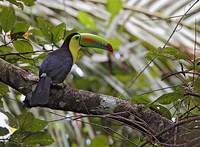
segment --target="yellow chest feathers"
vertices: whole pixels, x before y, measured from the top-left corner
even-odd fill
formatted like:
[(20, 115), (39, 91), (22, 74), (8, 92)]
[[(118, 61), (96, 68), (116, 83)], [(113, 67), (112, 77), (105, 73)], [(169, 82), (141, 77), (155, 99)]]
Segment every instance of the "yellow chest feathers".
[(70, 43), (69, 44), (69, 49), (72, 55), (73, 60), (73, 64), (75, 64), (76, 61), (78, 56), (78, 51), (80, 50), (80, 46), (78, 40), (74, 39), (71, 39)]

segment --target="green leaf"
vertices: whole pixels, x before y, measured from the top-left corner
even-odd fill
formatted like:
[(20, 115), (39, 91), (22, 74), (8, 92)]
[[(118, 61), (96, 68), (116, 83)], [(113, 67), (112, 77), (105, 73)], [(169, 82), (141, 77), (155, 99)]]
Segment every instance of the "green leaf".
[(15, 40), (13, 44), (16, 50), (21, 53), (26, 52), (32, 52), (33, 51), (33, 47), (32, 46), (28, 41), (24, 40), (17, 40), (16, 42)]
[(12, 135), (11, 134), (10, 140), (14, 141), (12, 142), (23, 143), (23, 141), (26, 137), (31, 135), (32, 133), (33, 135), (33, 132), (29, 132), (20, 130), (15, 131)]
[(0, 95), (3, 96), (7, 95), (7, 94), (9, 90), (7, 85), (2, 83), (0, 83)]
[(14, 117), (11, 113), (2, 111), (0, 111), (8, 117), (8, 125), (13, 128), (18, 128), (18, 124), (16, 119), (15, 116)]
[(8, 129), (4, 127), (0, 127), (0, 136), (3, 136), (9, 133), (9, 130)]
[(53, 139), (48, 132), (37, 132), (33, 134), (32, 134), (25, 138), (23, 142), (28, 145), (38, 145), (36, 144), (43, 145), (49, 145), (53, 143), (54, 141)]
[(9, 46), (1, 46), (0, 48), (0, 52), (4, 54), (6, 53), (10, 53), (12, 50), (13, 49)]
[(166, 56), (169, 55), (173, 56), (177, 59), (187, 59), (187, 55), (176, 48), (171, 47), (167, 47), (163, 49), (163, 52)]
[(107, 137), (102, 135), (99, 135), (94, 138), (89, 146), (90, 147), (109, 147), (108, 138)]
[(176, 92), (172, 92), (170, 93), (164, 94), (157, 99), (156, 100), (155, 102), (157, 102), (164, 105), (167, 105), (177, 101), (179, 99), (183, 97), (183, 91), (174, 91)]
[(112, 45), (114, 49), (114, 50), (118, 50), (121, 44), (121, 41), (119, 39), (115, 38), (112, 38), (108, 40)]
[(142, 96), (138, 95), (134, 95), (132, 99), (132, 102), (138, 104), (147, 104), (151, 102), (148, 97), (149, 96), (140, 95)]
[(51, 23), (44, 19), (40, 17), (38, 17), (37, 20), (37, 24), (44, 36), (47, 41), (52, 42), (52, 38), (53, 40), (52, 35), (51, 29), (52, 31), (53, 25)]
[(64, 23), (62, 23), (52, 28), (53, 40), (55, 44), (57, 42), (64, 38), (65, 30), (66, 27)]
[(0, 34), (2, 34), (2, 28), (0, 24)]
[(43, 36), (44, 35), (40, 29), (36, 28), (32, 29), (30, 31), (33, 35), (34, 36)]
[(167, 58), (173, 60), (178, 60), (182, 59), (186, 60), (187, 59), (187, 55), (184, 53), (175, 48), (171, 47), (167, 47), (165, 48), (160, 48), (150, 49), (146, 56), (147, 59), (151, 59), (155, 57), (162, 59), (166, 59)]
[(30, 26), (31, 25), (25, 22), (19, 22), (17, 23), (16, 23), (12, 32), (13, 33), (23, 32), (27, 32)]
[(23, 3), (27, 6), (33, 6), (34, 5), (36, 0), (22, 0)]
[(46, 127), (48, 123), (47, 121), (38, 119), (34, 117), (32, 113), (28, 112), (26, 112), (22, 114), (17, 117), (17, 119), (19, 123), (19, 127), (21, 130), (35, 132), (35, 131), (39, 131), (41, 130), (45, 128), (43, 127)]
[(78, 16), (77, 16), (79, 21), (83, 24), (84, 24), (86, 28), (92, 29), (96, 30), (97, 29), (96, 24), (93, 17), (87, 13), (82, 11), (79, 11)]
[(113, 17), (118, 14), (121, 9), (123, 8), (123, 4), (122, 0), (107, 0), (107, 10), (112, 14), (112, 18)]
[(194, 91), (198, 93), (200, 93), (200, 79), (198, 77), (194, 82)]
[(44, 36), (43, 31), (42, 33), (41, 29), (37, 29), (35, 28), (31, 30), (28, 32), (32, 33), (31, 37), (29, 38), (39, 45), (42, 45), (50, 43), (46, 40), (46, 36)]
[(35, 58), (33, 58), (39, 61), (45, 60), (44, 59), (48, 54), (49, 53), (45, 52), (41, 54)]
[(165, 117), (169, 119), (170, 121), (172, 117), (172, 116), (169, 110), (163, 106), (161, 105), (153, 105), (150, 107), (154, 109), (153, 110)]
[(23, 143), (27, 145), (37, 145), (35, 144), (42, 145), (49, 145), (53, 143), (54, 141), (50, 135), (46, 132), (38, 131), (40, 132), (31, 132), (20, 130), (18, 130), (14, 132), (11, 136), (10, 140), (14, 141), (12, 142)]
[(4, 7), (0, 13), (0, 25), (5, 32), (7, 32), (11, 30), (12, 30), (13, 27), (15, 23), (16, 18), (14, 10), (10, 7)]

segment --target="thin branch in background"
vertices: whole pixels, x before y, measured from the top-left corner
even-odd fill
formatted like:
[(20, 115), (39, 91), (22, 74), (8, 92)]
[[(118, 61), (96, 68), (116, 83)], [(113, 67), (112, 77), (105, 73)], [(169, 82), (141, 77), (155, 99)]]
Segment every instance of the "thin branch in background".
[(106, 117), (109, 118), (118, 122), (121, 122), (134, 129), (141, 130), (139, 131), (145, 134), (151, 138), (153, 138), (153, 139), (158, 141), (158, 138), (155, 137), (149, 129), (145, 127), (145, 124), (140, 125), (142, 124), (139, 122), (138, 124), (138, 121), (134, 121), (121, 116), (111, 116), (113, 115)]
[(139, 96), (140, 96), (152, 93), (157, 91), (166, 90), (164, 89), (169, 89), (182, 86), (182, 84), (178, 85), (175, 85), (162, 88), (158, 89), (156, 89), (146, 92), (139, 94)]
[(200, 76), (200, 73), (198, 72), (182, 71), (176, 71), (178, 72), (171, 73), (162, 78), (161, 80), (165, 80), (170, 77), (178, 74), (184, 74), (182, 73), (187, 74), (192, 74), (198, 76)]
[(188, 117), (188, 116), (191, 112), (192, 111), (198, 107), (196, 106), (195, 106), (191, 108), (181, 115), (178, 117), (181, 119), (185, 117), (186, 116), (184, 115), (188, 115), (186, 117)]
[[(197, 42), (197, 34), (196, 25), (197, 21), (196, 23), (196, 17), (195, 20), (195, 31), (194, 29), (195, 33), (195, 40), (194, 38), (195, 42), (194, 40), (194, 46), (193, 59), (193, 70), (195, 74), (196, 69), (196, 56)], [(193, 81), (192, 85), (194, 85), (195, 79), (195, 75), (194, 73), (193, 76)]]
[[(164, 18), (159, 17), (155, 16), (157, 18), (145, 19), (140, 19), (143, 21), (150, 21), (163, 20), (169, 20), (179, 18), (183, 16), (184, 15), (175, 15), (173, 16), (172, 16)], [(192, 14), (190, 13), (189, 13), (184, 16), (190, 15)]]
[[(175, 27), (167, 40), (163, 46), (162, 49), (164, 49), (167, 45), (176, 31), (181, 22), (188, 13), (199, 1), (200, 0), (196, 0), (188, 9), (182, 16), (177, 23)], [(133, 78), (130, 82), (127, 87), (129, 89), (137, 80), (143, 73), (150, 65), (157, 57), (157, 56), (155, 57), (149, 61), (145, 67), (136, 75), (137, 76)], [(121, 97), (121, 94), (120, 95)]]
[(97, 116), (106, 117), (108, 115), (112, 115), (110, 114), (115, 115), (119, 115), (125, 113), (126, 113), (126, 111), (122, 113), (123, 112), (115, 113), (100, 115), (89, 115), (87, 114), (79, 116), (66, 116), (50, 111), (45, 111), (47, 112), (55, 115), (58, 116), (63, 117), (58, 119), (52, 120), (47, 121), (50, 122), (54, 122), (68, 119), (75, 120), (80, 119), (86, 117), (99, 117)]
[(186, 143), (172, 144), (162, 143), (160, 142), (159, 144), (164, 146), (173, 147), (182, 147), (188, 145)]
[[(11, 140), (11, 138), (7, 138), (3, 139), (0, 139), (0, 143), (1, 142), (5, 143), (5, 141), (7, 145), (7, 142), (9, 147), (9, 144), (15, 144), (17, 146), (23, 146), (25, 144), (21, 143), (17, 142), (18, 141)], [(6, 144), (5, 146), (7, 146)]]
[(71, 121), (72, 121), (86, 117), (98, 117), (95, 115), (87, 115), (73, 116), (64, 116), (56, 113), (50, 112), (49, 113), (62, 117), (62, 118), (52, 120), (48, 120), (49, 123), (56, 122), (69, 119)]
[(0, 45), (0, 47), (6, 46), (14, 42), (12, 41), (10, 41), (10, 42)]
[[(97, 127), (103, 128), (105, 132), (106, 131), (108, 133), (108, 130), (111, 131), (111, 132), (109, 132), (110, 135), (112, 135), (112, 134), (110, 134), (112, 132), (118, 135), (121, 137), (121, 140), (124, 139), (125, 141), (128, 141), (130, 143), (133, 144), (133, 145), (138, 146), (138, 145), (135, 144), (135, 143), (129, 139), (128, 137), (122, 135), (111, 128), (107, 126), (101, 125), (95, 123), (87, 122), (81, 120), (76, 120), (82, 122), (83, 123), (89, 124), (94, 126), (97, 126)], [(112, 137), (114, 137), (113, 135)]]
[(86, 117), (97, 117), (97, 115), (87, 115), (77, 116), (73, 116), (67, 117), (50, 111), (46, 111), (48, 112), (55, 115), (62, 117), (62, 118), (55, 120), (51, 120), (47, 122), (51, 122), (50, 123), (62, 120), (71, 119), (70, 121), (79, 121), (83, 123), (89, 124), (95, 126), (103, 128), (105, 132), (106, 130), (107, 134), (109, 129), (109, 131), (112, 131), (108, 133), (110, 134), (111, 135), (110, 133), (112, 132), (114, 133), (118, 135), (119, 136), (118, 138), (122, 140), (128, 141), (128, 142), (137, 146), (137, 145), (128, 138), (127, 137), (122, 135), (111, 128), (110, 127), (98, 124), (89, 122), (87, 122), (80, 120), (81, 118)]
[(0, 54), (0, 57), (3, 57), (13, 55), (19, 55), (17, 56), (22, 55), (31, 54), (45, 52), (49, 52), (54, 50), (42, 50), (40, 51), (36, 51), (26, 52), (22, 52), (12, 53)]
[(16, 55), (26, 60), (29, 60), (34, 61), (34, 59), (27, 57), (24, 56), (20, 54)]
[(49, 52), (54, 50), (41, 50), (43, 51), (38, 51), (26, 52), (22, 52), (12, 53), (0, 54), (1, 59), (2, 58), (6, 58), (8, 56), (14, 55), (15, 56), (19, 56), (19, 58), (24, 58), (22, 59), (34, 61), (34, 59), (28, 57), (22, 56), (24, 55), (36, 53), (40, 52), (44, 53), (42, 52)]
[(200, 95), (196, 93), (192, 92), (188, 92), (183, 95), (185, 96), (192, 96), (200, 98)]
[[(109, 128), (103, 128), (105, 132), (112, 136), (112, 137), (116, 139), (121, 139), (118, 141), (122, 141), (121, 142), (125, 140), (126, 141), (127, 141), (135, 146), (140, 147), (137, 145), (127, 137), (124, 136), (112, 129), (113, 128), (107, 127)], [(117, 136), (113, 136), (112, 133), (119, 135)], [(110, 131), (111, 131), (111, 132), (110, 133)], [(118, 136), (119, 136), (119, 137), (118, 138)], [(116, 141), (116, 140), (115, 139), (115, 141)]]
[(7, 100), (18, 102), (17, 100), (9, 97), (5, 96), (3, 96), (3, 100), (4, 98), (5, 97), (6, 97), (6, 101)]
[[(149, 132), (149, 129), (144, 125), (146, 124), (141, 123), (141, 122), (129, 120), (128, 118), (123, 117), (119, 115), (116, 115), (116, 116), (112, 114), (106, 114), (104, 115), (87, 115), (76, 117), (75, 117), (72, 119), (71, 120), (73, 121), (79, 119), (83, 117), (92, 117), (105, 118), (109, 119), (114, 120), (117, 122), (124, 123), (126, 123), (126, 125), (132, 128), (135, 128), (139, 130), (145, 134), (149, 135), (156, 140), (159, 140), (151, 133), (151, 129)], [(65, 117), (58, 119), (49, 121), (47, 122), (52, 122), (59, 121), (71, 118), (72, 118), (71, 116), (69, 117), (63, 116)], [(53, 114), (52, 111), (51, 113)]]

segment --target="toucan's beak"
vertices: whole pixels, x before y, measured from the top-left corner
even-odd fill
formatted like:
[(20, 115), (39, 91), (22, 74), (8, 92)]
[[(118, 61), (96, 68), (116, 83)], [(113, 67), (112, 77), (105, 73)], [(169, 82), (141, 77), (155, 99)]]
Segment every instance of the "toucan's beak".
[(87, 33), (80, 33), (80, 41), (79, 43), (81, 47), (86, 47), (97, 48), (107, 50), (111, 52), (113, 52), (113, 49), (110, 43), (103, 38), (99, 36)]

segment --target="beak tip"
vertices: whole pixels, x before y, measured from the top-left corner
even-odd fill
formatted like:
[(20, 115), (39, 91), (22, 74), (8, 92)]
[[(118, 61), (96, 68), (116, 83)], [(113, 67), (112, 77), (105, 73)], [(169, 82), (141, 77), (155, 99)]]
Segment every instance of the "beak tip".
[(108, 44), (107, 46), (108, 52), (109, 50), (112, 54), (113, 52), (113, 48), (111, 44)]

